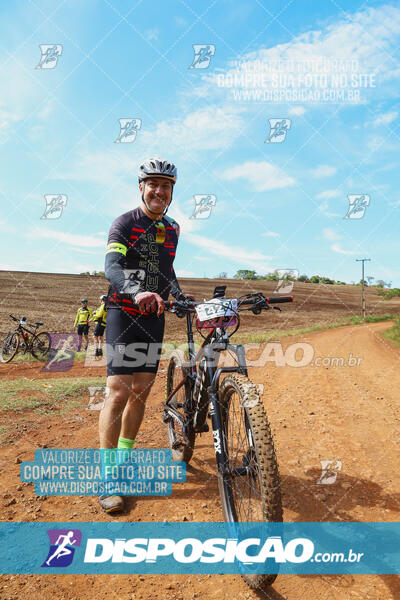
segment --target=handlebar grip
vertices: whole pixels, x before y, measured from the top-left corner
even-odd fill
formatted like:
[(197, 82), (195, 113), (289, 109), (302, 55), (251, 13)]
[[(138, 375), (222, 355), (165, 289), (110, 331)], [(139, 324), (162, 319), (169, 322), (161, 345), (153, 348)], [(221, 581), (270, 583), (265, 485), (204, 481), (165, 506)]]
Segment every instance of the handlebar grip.
[(276, 297), (266, 297), (268, 304), (273, 304), (286, 303), (293, 302), (293, 296), (278, 296)]

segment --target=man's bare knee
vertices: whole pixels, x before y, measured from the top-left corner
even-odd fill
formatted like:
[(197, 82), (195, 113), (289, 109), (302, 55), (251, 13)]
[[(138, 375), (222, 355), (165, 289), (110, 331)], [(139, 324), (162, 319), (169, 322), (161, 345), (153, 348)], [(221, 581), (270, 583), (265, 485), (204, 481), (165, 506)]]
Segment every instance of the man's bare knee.
[(124, 406), (132, 392), (132, 386), (131, 379), (125, 380), (125, 378), (120, 378), (117, 376), (110, 376), (107, 381), (107, 402), (114, 405), (119, 405)]

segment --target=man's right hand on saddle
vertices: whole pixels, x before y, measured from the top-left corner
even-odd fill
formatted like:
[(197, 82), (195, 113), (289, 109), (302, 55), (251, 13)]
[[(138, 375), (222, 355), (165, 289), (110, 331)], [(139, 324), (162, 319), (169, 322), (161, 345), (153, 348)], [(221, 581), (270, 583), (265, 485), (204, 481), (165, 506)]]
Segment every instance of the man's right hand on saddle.
[(151, 292), (145, 291), (137, 294), (134, 299), (135, 303), (139, 306), (140, 311), (153, 312), (157, 312), (157, 316), (160, 316), (164, 311), (165, 304), (163, 300), (159, 294)]

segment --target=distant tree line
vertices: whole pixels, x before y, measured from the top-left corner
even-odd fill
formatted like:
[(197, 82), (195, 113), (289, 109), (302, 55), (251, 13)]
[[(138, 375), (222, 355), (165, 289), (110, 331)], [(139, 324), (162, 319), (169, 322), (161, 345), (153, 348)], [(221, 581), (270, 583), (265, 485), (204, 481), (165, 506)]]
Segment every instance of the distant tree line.
[[(237, 271), (234, 277), (235, 279), (252, 280), (277, 281), (281, 280), (296, 281), (309, 283), (322, 284), (350, 285), (343, 281), (335, 280), (325, 276), (315, 275), (310, 276), (303, 274), (297, 278), (289, 274), (282, 275), (276, 270), (265, 275), (257, 275), (255, 270), (250, 270), (242, 269)], [(382, 280), (378, 280), (374, 283), (374, 277), (369, 276), (364, 281), (364, 286), (370, 286), (374, 285), (379, 288), (391, 288), (391, 282), (386, 282)], [(362, 285), (362, 280), (358, 283), (351, 282), (352, 285)], [(392, 297), (397, 294), (392, 294)], [(220, 274), (220, 276), (227, 274)]]

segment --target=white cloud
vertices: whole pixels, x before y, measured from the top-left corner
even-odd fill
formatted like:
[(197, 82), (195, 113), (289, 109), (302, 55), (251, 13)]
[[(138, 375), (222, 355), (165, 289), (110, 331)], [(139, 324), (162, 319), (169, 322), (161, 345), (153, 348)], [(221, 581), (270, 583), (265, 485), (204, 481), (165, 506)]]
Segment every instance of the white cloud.
[[(352, 14), (348, 12), (342, 17), (323, 28), (308, 31), (292, 38), (290, 42), (250, 52), (243, 56), (240, 61), (231, 61), (227, 70), (203, 74), (203, 87), (208, 87), (212, 94), (211, 83), (233, 97), (232, 92), (242, 89), (257, 88), (262, 92), (266, 89), (277, 88), (276, 81), (279, 80), (279, 89), (293, 89), (293, 83), (287, 75), (293, 75), (296, 88), (301, 89), (318, 89), (323, 91), (320, 75), (326, 73), (329, 77), (340, 72), (337, 65), (338, 58), (338, 49), (340, 49), (340, 60), (352, 63), (352, 69), (347, 71), (347, 89), (352, 89), (353, 76), (364, 74), (372, 75), (376, 78), (370, 85), (370, 89), (360, 88), (361, 102), (372, 89), (375, 95), (397, 94), (395, 85), (389, 89), (384, 84), (392, 80), (398, 80), (400, 73), (400, 62), (399, 55), (396, 51), (400, 40), (400, 8), (393, 5), (375, 7), (368, 7)], [(316, 74), (309, 87), (304, 85), (304, 74)], [(249, 74), (254, 76), (254, 83), (249, 82)], [(310, 102), (309, 106), (318, 105), (318, 102)], [(255, 76), (263, 85), (255, 83)], [(204, 90), (199, 90), (198, 95), (204, 94)]]
[(235, 138), (245, 127), (245, 123), (240, 114), (240, 108), (226, 106), (222, 108), (218, 106), (208, 106), (189, 113), (184, 117), (159, 122), (153, 130), (143, 132), (139, 140), (147, 148), (157, 146), (157, 151), (163, 154), (179, 151), (191, 155), (195, 152), (202, 150), (214, 150), (230, 148)]
[(196, 275), (194, 272), (183, 269), (177, 269), (176, 272), (177, 277), (196, 277)]
[(35, 228), (29, 232), (26, 237), (37, 239), (53, 239), (65, 244), (76, 247), (90, 248), (94, 247), (105, 248), (106, 240), (86, 235), (81, 235), (69, 233), (65, 233), (60, 231), (46, 230), (42, 228)]
[(269, 231), (265, 232), (263, 232), (262, 235), (268, 237), (280, 237), (280, 234), (275, 232)]
[(342, 249), (339, 244), (333, 244), (331, 247), (331, 249), (335, 252), (346, 255), (355, 255), (359, 254), (359, 252), (347, 250)]
[(188, 22), (183, 18), (179, 16), (175, 16), (174, 19), (174, 20), (177, 25), (178, 26), (183, 27), (188, 25)]
[(229, 168), (222, 172), (220, 176), (224, 179), (229, 180), (234, 180), (240, 178), (246, 178), (255, 191), (265, 191), (282, 188), (294, 185), (295, 181), (292, 177), (288, 176), (283, 170), (265, 161), (261, 162), (251, 161), (244, 162), (244, 164)]
[(384, 125), (388, 125), (398, 117), (398, 112), (394, 111), (389, 112), (379, 115), (375, 120), (374, 118), (373, 125), (375, 126)]
[(304, 113), (305, 115), (306, 109), (302, 106), (295, 106), (291, 108), (290, 108), (288, 112), (289, 115), (298, 116), (302, 116)]
[(197, 256), (199, 255), (192, 257), (196, 260), (203, 261), (210, 261), (211, 259), (211, 257)]
[[(264, 255), (261, 252), (254, 250), (249, 251), (236, 245), (226, 244), (218, 240), (213, 239), (194, 233), (189, 233), (185, 236), (188, 242), (203, 249), (208, 253), (214, 254), (220, 258), (224, 258), (225, 264), (227, 260), (236, 264), (245, 264), (249, 267), (253, 267), (259, 270), (268, 270), (269, 266), (265, 263), (273, 258), (272, 257)], [(226, 268), (226, 265), (221, 265), (217, 268)]]
[(319, 199), (329, 199), (337, 197), (341, 195), (340, 191), (338, 190), (326, 190), (316, 195), (316, 198)]
[(344, 216), (339, 214), (329, 212), (329, 205), (327, 201), (326, 201), (317, 208), (325, 215), (323, 216), (332, 217), (337, 217)]
[(153, 28), (144, 31), (144, 36), (146, 40), (150, 42), (153, 40), (158, 40), (159, 36), (159, 32), (160, 33), (158, 28)]
[(53, 97), (45, 101), (43, 105), (36, 114), (37, 117), (42, 120), (45, 120), (54, 112), (55, 108), (55, 98)]
[(318, 167), (310, 171), (310, 172), (312, 176), (317, 178), (324, 177), (328, 177), (333, 175), (337, 172), (337, 168), (329, 165), (319, 165)]
[(342, 237), (333, 230), (328, 228), (325, 228), (323, 231), (323, 235), (325, 239), (332, 240), (338, 240)]

